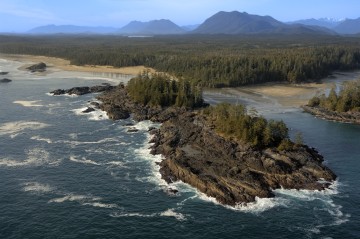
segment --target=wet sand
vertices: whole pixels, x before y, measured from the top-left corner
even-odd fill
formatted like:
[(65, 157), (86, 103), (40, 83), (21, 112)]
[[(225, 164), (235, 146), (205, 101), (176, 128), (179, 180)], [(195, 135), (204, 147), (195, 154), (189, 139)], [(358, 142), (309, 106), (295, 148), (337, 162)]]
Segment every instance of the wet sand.
[(321, 81), (321, 83), (288, 84), (284, 83), (271, 83), (259, 85), (234, 88), (212, 89), (205, 90), (205, 98), (212, 100), (216, 103), (223, 100), (225, 101), (242, 103), (249, 106), (257, 108), (274, 108), (278, 107), (287, 108), (298, 108), (301, 106), (306, 104), (313, 96), (327, 93), (334, 85), (338, 86), (342, 84), (342, 82), (360, 79), (360, 71), (355, 71), (353, 72), (337, 72)]
[[(329, 77), (322, 80), (321, 83), (307, 83), (294, 85), (282, 83), (270, 83), (259, 85), (234, 88), (212, 89), (208, 89), (204, 90), (204, 96), (205, 100), (211, 103), (218, 103), (224, 101), (235, 103), (241, 103), (258, 109), (275, 108), (279, 107), (284, 108), (297, 108), (307, 103), (309, 99), (316, 95), (325, 93), (335, 85), (340, 85), (345, 81), (360, 79), (360, 71), (352, 72), (337, 72)], [(153, 69), (142, 66), (115, 68), (111, 66), (79, 66), (71, 65), (69, 60), (52, 57), (25, 55), (0, 54), (0, 58), (16, 61), (22, 63), (20, 70), (26, 70), (25, 68), (35, 63), (43, 62), (48, 65), (47, 71), (42, 73), (34, 73), (38, 75), (45, 75), (56, 72), (76, 72), (91, 73), (94, 75), (108, 74), (109, 78), (113, 74), (135, 75), (144, 70), (148, 70), (151, 72), (157, 72)]]
[(144, 66), (124, 67), (118, 68), (110, 66), (103, 66), (91, 65), (81, 66), (71, 65), (69, 60), (59, 58), (42, 56), (24, 55), (4, 54), (0, 53), (0, 58), (8, 60), (18, 61), (25, 64), (18, 69), (21, 70), (26, 70), (26, 67), (37, 63), (42, 62), (46, 63), (48, 67), (46, 72), (36, 73), (40, 75), (44, 75), (61, 70), (64, 71), (87, 72), (92, 73), (113, 73), (131, 75), (136, 75), (141, 72), (145, 70), (149, 70), (151, 72), (155, 72), (155, 70), (151, 68), (148, 68)]

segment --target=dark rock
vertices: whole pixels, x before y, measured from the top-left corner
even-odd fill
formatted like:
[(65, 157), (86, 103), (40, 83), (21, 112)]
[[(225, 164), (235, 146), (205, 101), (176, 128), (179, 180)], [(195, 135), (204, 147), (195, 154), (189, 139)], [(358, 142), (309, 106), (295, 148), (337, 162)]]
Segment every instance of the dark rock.
[(96, 102), (90, 102), (90, 103), (94, 108), (99, 109), (100, 107), (100, 103)]
[[(336, 178), (335, 174), (322, 164), (324, 158), (315, 150), (306, 146), (300, 146), (295, 150), (287, 152), (280, 152), (276, 149), (256, 150), (248, 145), (224, 138), (217, 134), (214, 129), (203, 116), (185, 108), (170, 107), (166, 108), (143, 106), (132, 101), (128, 95), (123, 84), (115, 88), (107, 91), (97, 97), (102, 103), (99, 108), (107, 112), (109, 118), (114, 120), (129, 118), (131, 113), (134, 120), (149, 120), (163, 123), (159, 129), (149, 129), (153, 136), (151, 140), (151, 154), (161, 154), (166, 158), (160, 162), (160, 172), (163, 179), (169, 183), (180, 180), (196, 188), (207, 195), (215, 198), (220, 203), (234, 206), (239, 203), (253, 202), (257, 198), (274, 197), (272, 190), (277, 188), (322, 190), (330, 185), (319, 182), (320, 178), (330, 182)], [(137, 129), (130, 128), (128, 132), (136, 132)]]
[(128, 124), (124, 124), (124, 126), (134, 126), (134, 124), (132, 123), (126, 123)]
[(0, 83), (8, 83), (12, 81), (13, 80), (11, 80), (7, 78), (4, 78), (0, 80)]
[(133, 128), (129, 128), (127, 131), (127, 132), (132, 133), (140, 131), (139, 130), (135, 128), (131, 127)]
[(166, 191), (167, 194), (171, 196), (176, 196), (177, 195), (179, 191), (177, 189), (171, 188), (167, 188)]
[(91, 88), (86, 86), (84, 87), (76, 87), (69, 89), (65, 91), (67, 93), (65, 94), (74, 95), (82, 95), (91, 93), (90, 89)]
[(180, 180), (191, 185), (207, 195), (215, 198), (220, 203), (234, 206), (239, 203), (253, 202), (256, 197), (274, 197), (272, 190), (281, 187), (288, 189), (299, 189), (322, 190), (330, 185), (319, 183), (321, 177), (327, 181), (333, 181), (336, 177), (334, 173), (321, 164), (324, 158), (313, 149), (303, 146), (290, 152), (280, 152), (275, 149), (257, 150), (230, 140), (226, 140), (214, 132), (200, 116), (187, 113), (164, 122), (152, 139), (153, 144), (151, 152), (155, 154), (162, 154), (166, 159), (162, 161), (160, 171), (164, 180), (170, 183)]
[(10, 72), (0, 72), (0, 75), (6, 75)]
[(58, 90), (51, 91), (50, 94), (57, 95), (61, 95), (65, 94), (65, 90), (61, 89), (56, 89)]
[(88, 108), (81, 112), (84, 113), (89, 113), (95, 111), (95, 109), (91, 107), (86, 107)]
[[(74, 87), (70, 89), (65, 90), (61, 89), (53, 90), (55, 91), (49, 92), (55, 95), (69, 94), (70, 95), (82, 95), (92, 93), (96, 93), (113, 90), (115, 87), (108, 84), (103, 84), (105, 85), (101, 85), (89, 87), (86, 86), (82, 87)], [(94, 104), (98, 104), (97, 107), (99, 107), (99, 104), (95, 102), (92, 103)]]
[(47, 65), (45, 63), (41, 62), (40, 63), (27, 67), (26, 69), (30, 70), (32, 72), (44, 72), (46, 69)]
[(342, 122), (343, 123), (347, 123), (360, 124), (360, 112), (342, 112), (330, 111), (326, 109), (319, 107), (302, 106), (302, 107), (304, 111), (313, 115), (317, 117), (332, 121)]

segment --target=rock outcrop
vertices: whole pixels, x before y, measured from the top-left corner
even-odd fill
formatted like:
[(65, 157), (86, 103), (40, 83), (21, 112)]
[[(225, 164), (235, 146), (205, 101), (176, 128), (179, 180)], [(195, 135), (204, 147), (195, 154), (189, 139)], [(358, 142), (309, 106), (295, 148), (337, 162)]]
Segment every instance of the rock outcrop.
[(12, 81), (13, 80), (11, 80), (7, 78), (4, 78), (0, 80), (0, 83), (8, 83)]
[(0, 75), (6, 75), (10, 72), (0, 72)]
[(26, 69), (31, 71), (32, 72), (42, 72), (46, 71), (46, 69), (47, 65), (45, 63), (41, 62), (40, 63), (27, 67)]
[(125, 119), (129, 118), (131, 113), (133, 118), (137, 121), (150, 120), (156, 122), (164, 122), (174, 117), (187, 111), (187, 108), (170, 107), (164, 108), (160, 107), (156, 107), (144, 106), (135, 102), (131, 100), (127, 93), (126, 89), (124, 85), (120, 85), (112, 91), (109, 91), (97, 97), (98, 100), (102, 101), (100, 108), (105, 111), (106, 111), (110, 119), (114, 120)]
[(117, 87), (105, 83), (105, 84), (89, 87), (88, 86), (82, 87), (74, 87), (70, 89), (65, 90), (63, 89), (58, 89), (50, 92), (51, 94), (56, 95), (61, 95), (65, 94), (72, 95), (82, 95), (92, 93), (97, 93), (107, 91), (109, 91)]
[(332, 121), (334, 121), (346, 123), (360, 124), (360, 112), (342, 112), (330, 111), (326, 109), (319, 107), (302, 106), (302, 107), (304, 111), (313, 115), (317, 117)]
[[(335, 180), (336, 176), (330, 169), (323, 165), (323, 157), (314, 149), (304, 145), (298, 145), (290, 151), (280, 151), (275, 148), (256, 149), (246, 144), (225, 138), (215, 132), (214, 127), (203, 115), (198, 112), (184, 108), (172, 107), (165, 108), (145, 106), (132, 101), (128, 94), (124, 85), (120, 85), (115, 88), (108, 90), (96, 98), (102, 102), (99, 107), (107, 113), (110, 119), (116, 120), (129, 118), (131, 114), (136, 121), (149, 120), (163, 123), (159, 130), (152, 128), (148, 130), (153, 136), (151, 154), (163, 154), (165, 159), (160, 163), (160, 172), (164, 180), (170, 183), (180, 180), (196, 188), (208, 196), (213, 197), (220, 203), (233, 206), (239, 204), (253, 202), (257, 197), (261, 198), (274, 197), (273, 190), (278, 188), (293, 189), (323, 190), (329, 186), (329, 182)], [(64, 92), (76, 92), (80, 95), (84, 92), (91, 92), (90, 88), (73, 89)], [(127, 132), (137, 132), (131, 128)], [(171, 191), (173, 195), (178, 191)]]
[(284, 151), (280, 152), (276, 149), (270, 148), (263, 150), (258, 150), (231, 140), (227, 140), (215, 133), (202, 117), (193, 112), (187, 112), (166, 122), (156, 131), (152, 140), (152, 154), (161, 154), (166, 158), (160, 163), (162, 176), (168, 183), (180, 180), (189, 184), (209, 196), (215, 198), (219, 203), (230, 205), (252, 202), (257, 198), (273, 197), (272, 189), (276, 189), (282, 187), (286, 189), (298, 189), (321, 190), (329, 186), (329, 184), (319, 182), (319, 180), (333, 181), (337, 176), (327, 167), (322, 165), (323, 157), (314, 149), (304, 146), (299, 146), (292, 151)]

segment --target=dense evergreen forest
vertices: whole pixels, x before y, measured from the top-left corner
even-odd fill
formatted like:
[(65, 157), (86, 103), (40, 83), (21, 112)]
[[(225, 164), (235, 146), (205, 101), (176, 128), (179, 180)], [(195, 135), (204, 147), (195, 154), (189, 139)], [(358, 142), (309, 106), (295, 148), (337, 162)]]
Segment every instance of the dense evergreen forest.
[(227, 103), (222, 103), (215, 106), (211, 106), (203, 110), (203, 114), (208, 118), (215, 127), (216, 131), (226, 137), (234, 138), (244, 143), (247, 143), (257, 148), (274, 147), (278, 147), (279, 150), (290, 150), (297, 145), (290, 141), (286, 124), (282, 121), (277, 121), (271, 120), (267, 121), (263, 116), (253, 115), (247, 112), (246, 107), (240, 104), (238, 105), (231, 105)]
[(73, 65), (109, 65), (117, 67), (143, 65), (154, 68), (159, 71), (168, 73), (180, 79), (185, 79), (202, 86), (209, 87), (237, 86), (268, 82), (288, 82), (293, 83), (307, 81), (316, 81), (336, 70), (347, 70), (360, 69), (360, 43), (359, 38), (332, 36), (288, 36), (284, 35), (274, 36), (269, 35), (259, 36), (213, 36), (209, 35), (185, 36), (163, 36), (143, 38), (132, 38), (117, 36), (70, 36), (59, 35), (55, 36), (0, 36), (0, 52), (4, 53), (41, 55), (59, 57), (70, 60)]
[(311, 99), (308, 104), (311, 107), (320, 107), (332, 111), (336, 111), (340, 113), (343, 112), (353, 111), (360, 112), (360, 80), (357, 81), (345, 82), (342, 87), (338, 93), (336, 91), (334, 86), (327, 97), (324, 93), (320, 96), (316, 96)]
[(144, 105), (157, 106), (168, 107), (166, 106), (188, 107), (192, 108), (204, 106), (203, 105), (202, 91), (200, 87), (190, 83), (189, 81), (183, 80), (176, 81), (172, 80), (168, 75), (164, 74), (150, 74), (145, 71), (140, 74), (136, 77), (130, 80), (127, 85), (127, 89), (128, 93), (132, 99), (136, 102)]

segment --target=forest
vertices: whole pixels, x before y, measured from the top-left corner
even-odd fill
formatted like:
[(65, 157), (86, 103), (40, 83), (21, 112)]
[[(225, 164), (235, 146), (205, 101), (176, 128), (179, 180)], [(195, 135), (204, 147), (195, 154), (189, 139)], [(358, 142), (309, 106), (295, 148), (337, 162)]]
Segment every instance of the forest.
[[(217, 132), (228, 138), (234, 138), (244, 143), (250, 144), (251, 146), (259, 148), (272, 147), (278, 147), (279, 150), (290, 150), (296, 146), (296, 144), (290, 141), (286, 124), (282, 121), (267, 120), (263, 117), (255, 114), (253, 115), (247, 111), (246, 107), (240, 104), (236, 105), (232, 105), (227, 103), (222, 103), (215, 106), (211, 106), (203, 110), (203, 115), (214, 125)], [(300, 139), (298, 144), (301, 144)]]
[(202, 91), (200, 87), (190, 83), (189, 81), (181, 80), (177, 81), (170, 79), (172, 78), (165, 74), (150, 74), (146, 70), (136, 77), (131, 79), (128, 83), (127, 88), (128, 93), (133, 100), (138, 103), (145, 105), (166, 107), (171, 106), (194, 108), (203, 106)]
[(183, 79), (199, 86), (206, 87), (232, 87), (269, 82), (284, 82), (295, 83), (311, 81), (318, 81), (322, 78), (337, 70), (349, 70), (360, 69), (360, 39), (356, 37), (324, 36), (307, 36), (300, 35), (292, 36), (282, 35), (274, 36), (270, 35), (244, 36), (209, 35), (158, 36), (143, 38), (133, 38), (118, 36), (96, 36), (86, 35), (68, 36), (64, 35), (42, 36), (26, 36), (4, 35), (0, 37), (0, 53), (40, 55), (58, 57), (70, 60), (73, 65), (106, 65), (118, 67), (142, 65), (153, 68), (160, 72), (165, 72), (179, 79)]
[(343, 112), (353, 111), (360, 112), (360, 80), (355, 81), (344, 82), (341, 88), (337, 94), (335, 87), (332, 88), (327, 96), (323, 94), (319, 96), (316, 96), (309, 100), (308, 106), (313, 107), (320, 107), (332, 111), (336, 111), (340, 113)]

